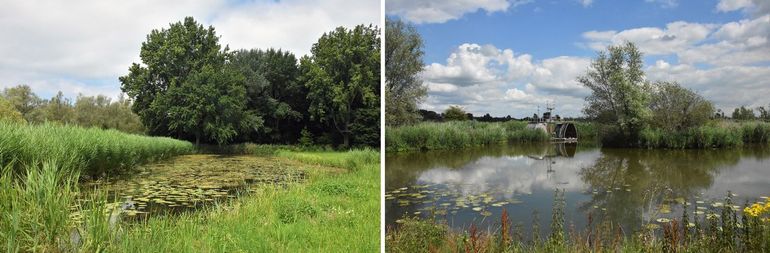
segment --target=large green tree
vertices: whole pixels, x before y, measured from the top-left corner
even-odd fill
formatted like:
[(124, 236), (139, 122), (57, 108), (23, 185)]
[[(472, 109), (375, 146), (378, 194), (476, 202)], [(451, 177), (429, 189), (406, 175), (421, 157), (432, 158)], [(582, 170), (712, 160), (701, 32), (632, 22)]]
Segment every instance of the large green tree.
[(210, 26), (206, 28), (198, 23), (191, 17), (187, 17), (183, 22), (172, 23), (169, 28), (151, 31), (141, 48), (140, 55), (143, 64), (133, 63), (127, 75), (120, 77), (122, 90), (134, 101), (133, 110), (139, 115), (150, 134), (172, 136), (179, 138), (194, 138), (197, 144), (202, 140), (225, 144), (241, 132), (259, 127), (259, 118), (254, 114), (244, 110), (246, 102), (243, 77), (239, 72), (229, 69), (228, 62), (230, 55), (227, 48), (222, 49), (214, 28)]
[(301, 80), (308, 90), (309, 111), (313, 119), (329, 125), (335, 129), (342, 137), (344, 147), (350, 146), (352, 135), (356, 144), (375, 145), (379, 142), (370, 137), (379, 135), (379, 127), (380, 75), (380, 48), (379, 29), (373, 26), (359, 25), (352, 29), (341, 27), (323, 35), (313, 46), (311, 50), (312, 55), (301, 58)]
[(656, 82), (653, 86), (653, 90), (650, 102), (650, 107), (652, 111), (652, 116), (651, 125), (670, 131), (680, 131), (685, 129), (702, 125), (711, 118), (714, 113), (714, 107), (712, 103), (693, 91), (683, 87), (675, 82)]
[(306, 102), (307, 90), (302, 84), (298, 82), (299, 69), (296, 57), (291, 52), (272, 49), (265, 50), (256, 49), (248, 50), (239, 50), (234, 52), (232, 63), (245, 77), (247, 104), (248, 108), (257, 112), (264, 118), (264, 126), (261, 132), (251, 138), (261, 141), (289, 143), (296, 142), (305, 123), (305, 118), (302, 112), (306, 112), (308, 107)]
[(642, 54), (633, 43), (628, 42), (622, 45), (613, 45), (608, 47), (606, 51), (599, 52), (597, 57), (592, 62), (590, 67), (585, 75), (578, 78), (579, 82), (592, 91), (591, 95), (585, 98), (587, 103), (583, 111), (586, 116), (600, 123), (614, 125), (626, 140), (633, 140), (637, 138), (638, 134), (643, 128), (650, 116), (650, 111), (648, 107), (649, 93), (649, 86), (645, 81), (643, 69)]
[(412, 25), (404, 23), (400, 20), (394, 20), (386, 18), (385, 39), (385, 119), (387, 125), (396, 125), (409, 124), (418, 121), (420, 117), (417, 106), (420, 100), (427, 94), (427, 90), (418, 75), (423, 70), (423, 45), (422, 38)]

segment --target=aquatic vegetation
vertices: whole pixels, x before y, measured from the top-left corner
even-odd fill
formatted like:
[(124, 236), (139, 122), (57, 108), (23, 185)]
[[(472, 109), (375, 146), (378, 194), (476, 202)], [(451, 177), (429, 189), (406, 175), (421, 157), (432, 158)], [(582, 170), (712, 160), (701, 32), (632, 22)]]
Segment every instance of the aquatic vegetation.
[(112, 192), (110, 199), (123, 206), (123, 212), (129, 217), (145, 218), (152, 213), (176, 213), (195, 210), (205, 205), (246, 194), (263, 185), (283, 186), (304, 181), (307, 175), (299, 163), (277, 158), (266, 158), (251, 156), (189, 155), (183, 155), (162, 162), (141, 166), (133, 170), (133, 174), (122, 177), (83, 183), (84, 188), (95, 188), (99, 191)]
[(449, 122), (425, 122), (413, 125), (394, 127), (388, 127), (385, 132), (386, 152), (393, 152), (420, 150), (458, 149), (504, 143), (529, 142), (543, 142), (549, 140), (549, 136), (542, 131), (525, 129), (527, 122), (521, 121), (495, 122), (457, 121)]
[[(554, 218), (551, 222), (552, 232), (547, 238), (539, 238), (539, 224), (535, 222), (532, 229), (532, 240), (526, 241), (508, 232), (512, 224), (505, 211), (501, 216), (499, 228), (480, 233), (473, 224), (467, 230), (459, 231), (453, 230), (440, 221), (428, 219), (406, 218), (396, 227), (390, 227), (386, 232), (386, 252), (417, 252), (421, 249), (429, 249), (433, 252), (456, 252), (460, 249), (471, 249), (471, 252), (767, 252), (770, 248), (770, 225), (754, 216), (755, 210), (764, 212), (764, 203), (745, 207), (741, 215), (732, 203), (733, 194), (728, 193), (723, 202), (710, 201), (707, 215), (689, 216), (688, 201), (683, 199), (682, 219), (661, 217), (637, 230), (628, 231), (610, 221), (594, 219), (602, 213), (588, 212), (588, 226), (582, 230), (572, 230), (568, 233), (560, 235), (557, 231), (564, 231), (563, 219)], [(555, 218), (560, 215), (564, 206), (557, 192), (552, 212)], [(420, 229), (425, 229), (429, 234), (420, 234)], [(714, 203), (723, 203), (718, 207), (714, 207)], [(537, 214), (532, 218), (537, 221)]]
[[(117, 243), (111, 245), (111, 251), (118, 252), (303, 252), (311, 251), (372, 252), (379, 250), (379, 220), (380, 214), (379, 195), (379, 158), (366, 165), (344, 162), (360, 155), (343, 152), (330, 153), (306, 152), (292, 154), (286, 153), (276, 156), (274, 162), (294, 162), (295, 167), (307, 171), (308, 178), (302, 183), (291, 184), (284, 187), (279, 185), (258, 187), (246, 197), (233, 199), (229, 204), (208, 207), (204, 212), (185, 213), (172, 217), (151, 217), (144, 222), (128, 228)], [(358, 169), (347, 167), (331, 169), (322, 164), (339, 164), (345, 166), (358, 166)], [(313, 162), (305, 163), (303, 157)]]
[(705, 125), (688, 129), (678, 132), (668, 132), (661, 129), (648, 128), (641, 131), (638, 146), (648, 148), (673, 148), (677, 149), (688, 148), (716, 148), (741, 146), (747, 144), (766, 144), (770, 139), (770, 123), (764, 122), (736, 122), (716, 121)]
[(55, 161), (46, 161), (41, 163), (41, 167), (33, 167), (21, 178), (15, 177), (12, 171), (13, 165), (9, 163), (3, 167), (0, 177), (0, 245), (4, 245), (4, 250), (9, 252), (24, 251), (59, 251), (71, 248), (68, 241), (69, 229), (73, 226), (69, 211), (73, 204), (76, 193), (76, 188), (75, 184), (78, 174), (61, 168)]
[(64, 170), (73, 170), (84, 176), (97, 176), (114, 174), (144, 163), (161, 160), (181, 154), (194, 152), (194, 146), (188, 142), (169, 138), (144, 136), (124, 133), (116, 130), (104, 130), (97, 128), (87, 128), (49, 123), (37, 125), (22, 125), (6, 122), (0, 122), (0, 165), (13, 164), (14, 173), (23, 174), (26, 170), (40, 166), (41, 161), (55, 161), (58, 167)]

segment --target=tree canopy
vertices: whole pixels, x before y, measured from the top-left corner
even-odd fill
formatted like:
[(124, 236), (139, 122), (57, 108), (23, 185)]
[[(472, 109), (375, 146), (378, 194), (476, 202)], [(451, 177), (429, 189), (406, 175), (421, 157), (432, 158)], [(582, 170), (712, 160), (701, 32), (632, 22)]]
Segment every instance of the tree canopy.
[(653, 87), (653, 91), (650, 102), (650, 107), (652, 111), (652, 117), (651, 124), (660, 128), (671, 131), (680, 131), (685, 129), (702, 125), (711, 118), (714, 113), (714, 105), (693, 91), (683, 87), (675, 82), (656, 82)]
[(374, 145), (379, 142), (379, 120), (380, 48), (379, 29), (372, 26), (359, 25), (352, 29), (340, 27), (331, 32), (324, 34), (313, 46), (311, 50), (312, 55), (300, 59), (301, 79), (308, 90), (309, 111), (312, 119), (331, 126), (343, 137), (343, 146), (350, 146), (352, 135), (356, 142)]
[(650, 116), (648, 105), (649, 97), (648, 86), (644, 79), (644, 73), (642, 69), (642, 54), (634, 44), (629, 42), (625, 44), (609, 46), (606, 51), (599, 52), (597, 57), (592, 62), (590, 67), (585, 75), (578, 78), (578, 82), (591, 90), (591, 95), (586, 98), (587, 105), (582, 111), (587, 117), (600, 123), (609, 124), (614, 124), (623, 136), (633, 139), (644, 126)]
[(249, 137), (262, 142), (274, 142), (287, 143), (297, 140), (303, 127), (308, 123), (303, 113), (307, 111), (306, 88), (298, 82), (299, 70), (297, 60), (294, 54), (287, 51), (272, 49), (265, 50), (257, 49), (235, 51), (232, 60), (233, 66), (245, 76), (247, 107), (261, 115), (264, 121), (264, 125), (259, 132), (252, 133)]
[(385, 116), (386, 124), (391, 125), (396, 125), (409, 124), (418, 121), (420, 117), (417, 106), (418, 102), (427, 94), (427, 90), (418, 75), (423, 70), (423, 45), (422, 38), (412, 25), (406, 24), (400, 20), (393, 20), (389, 18), (386, 19), (385, 40), (385, 108)]
[(468, 115), (462, 107), (453, 105), (446, 109), (443, 115), (444, 120), (451, 121), (455, 121), (455, 120), (459, 121), (466, 120), (468, 119)]
[(213, 27), (206, 28), (198, 23), (191, 17), (187, 17), (183, 22), (172, 23), (169, 28), (152, 30), (141, 47), (140, 56), (143, 64), (133, 63), (126, 76), (120, 77), (121, 87), (134, 101), (133, 110), (139, 115), (151, 134), (188, 138), (193, 137), (198, 144), (202, 139), (220, 144), (229, 142), (245, 129), (254, 129), (260, 127), (261, 119), (256, 114), (245, 111), (246, 105), (244, 79), (241, 73), (231, 69), (228, 65), (230, 55), (226, 46), (223, 50)]

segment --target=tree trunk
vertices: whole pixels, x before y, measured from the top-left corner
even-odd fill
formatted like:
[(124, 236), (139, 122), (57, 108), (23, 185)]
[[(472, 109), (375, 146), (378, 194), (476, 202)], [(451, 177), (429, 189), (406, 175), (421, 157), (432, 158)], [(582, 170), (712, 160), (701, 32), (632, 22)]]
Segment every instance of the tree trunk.
[(201, 134), (197, 133), (195, 135), (196, 140), (195, 142), (196, 146), (199, 146), (200, 144), (200, 135)]
[(349, 135), (351, 135), (347, 132), (345, 133), (343, 133), (343, 144), (344, 148), (349, 148)]

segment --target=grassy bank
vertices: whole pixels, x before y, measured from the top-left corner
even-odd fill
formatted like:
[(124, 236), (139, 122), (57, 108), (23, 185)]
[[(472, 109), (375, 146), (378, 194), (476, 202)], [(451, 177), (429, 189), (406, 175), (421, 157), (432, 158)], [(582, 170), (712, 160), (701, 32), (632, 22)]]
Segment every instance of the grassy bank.
[(498, 122), (453, 121), (449, 122), (424, 122), (413, 125), (387, 128), (385, 132), (386, 152), (395, 152), (417, 150), (427, 150), (458, 149), (504, 143), (525, 142), (536, 142), (547, 141), (549, 136), (541, 131), (526, 129), (526, 122), (518, 121)]
[[(563, 194), (561, 200), (557, 200), (554, 206), (553, 221), (550, 225), (551, 233), (543, 238), (539, 236), (539, 224), (535, 223), (531, 229), (533, 235), (530, 240), (524, 239), (525, 229), (512, 223), (504, 211), (500, 217), (499, 228), (493, 231), (481, 231), (472, 226), (467, 230), (458, 232), (449, 228), (446, 224), (430, 220), (421, 220), (413, 218), (405, 218), (398, 228), (390, 229), (386, 235), (386, 252), (766, 252), (770, 251), (770, 221), (768, 217), (770, 210), (770, 204), (760, 202), (741, 208), (733, 207), (730, 198), (726, 198), (725, 206), (704, 212), (694, 206), (698, 205), (695, 201), (683, 210), (681, 219), (659, 219), (654, 223), (634, 231), (625, 231), (616, 224), (605, 221), (594, 221), (589, 214), (588, 227), (582, 232), (566, 226), (563, 213), (560, 209), (564, 207)], [(600, 213), (593, 217), (599, 218)]]
[(138, 164), (159, 160), (180, 154), (193, 152), (194, 148), (191, 143), (170, 138), (152, 137), (129, 134), (113, 130), (104, 130), (96, 128), (86, 128), (54, 124), (29, 125), (0, 122), (0, 164), (13, 167), (15, 172), (23, 172), (29, 168), (38, 168), (44, 162), (49, 162), (62, 170), (73, 170), (78, 173), (86, 175), (98, 175), (114, 173), (134, 166)]
[[(11, 252), (193, 252), (296, 251), (371, 252), (379, 250), (379, 152), (368, 149), (344, 152), (322, 151), (299, 151), (303, 148), (244, 144), (246, 153), (266, 155), (274, 159), (294, 160), (307, 167), (309, 177), (306, 182), (260, 187), (252, 194), (210, 207), (206, 210), (174, 216), (156, 216), (140, 223), (119, 222), (121, 215), (114, 203), (108, 203), (104, 194), (97, 189), (90, 199), (78, 200), (78, 183), (81, 173), (108, 174), (140, 164), (195, 151), (190, 143), (167, 138), (157, 138), (126, 134), (114, 131), (47, 124), (34, 126), (2, 123), (0, 127), (0, 160), (2, 164), (0, 181), (0, 250)], [(314, 170), (329, 167), (342, 168), (334, 170)]]
[(671, 148), (675, 149), (692, 148), (709, 148), (736, 147), (748, 144), (766, 144), (770, 142), (770, 123), (757, 121), (743, 122), (721, 121), (711, 121), (707, 125), (676, 132), (671, 132), (658, 129), (645, 129), (640, 134), (638, 146), (646, 148)]
[(253, 194), (209, 211), (169, 218), (152, 218), (147, 223), (129, 227), (119, 242), (109, 246), (112, 251), (121, 252), (376, 252), (379, 248), (379, 153), (373, 150), (360, 150), (345, 152), (301, 152), (280, 150), (275, 156), (299, 161), (312, 165), (334, 166), (348, 169), (342, 174), (322, 174), (311, 177), (308, 183), (291, 185), (288, 189), (263, 188)]

